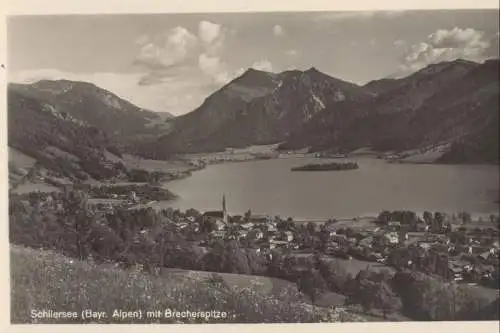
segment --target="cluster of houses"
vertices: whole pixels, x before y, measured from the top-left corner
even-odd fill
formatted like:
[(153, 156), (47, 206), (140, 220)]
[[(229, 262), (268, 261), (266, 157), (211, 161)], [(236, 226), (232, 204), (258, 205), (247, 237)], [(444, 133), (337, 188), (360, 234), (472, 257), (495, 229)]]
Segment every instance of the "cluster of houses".
[[(357, 259), (395, 265), (389, 258), (394, 251), (403, 252), (418, 252), (423, 254), (436, 253), (446, 255), (448, 261), (449, 273), (456, 281), (466, 280), (464, 276), (479, 276), (484, 279), (491, 275), (493, 264), (498, 262), (499, 253), (498, 230), (486, 230), (470, 233), (460, 242), (452, 237), (453, 230), (448, 225), (444, 225), (441, 230), (432, 229), (429, 225), (420, 222), (410, 231), (407, 226), (395, 221), (391, 221), (374, 229), (348, 232), (332, 223), (328, 223), (322, 228), (315, 231), (317, 237), (322, 233), (324, 245), (320, 247), (326, 254), (346, 259), (358, 258)], [(194, 232), (200, 231), (200, 224), (194, 223), (210, 221), (213, 227), (207, 238), (202, 241), (203, 245), (209, 245), (219, 240), (228, 239), (246, 240), (257, 252), (264, 253), (274, 249), (287, 249), (298, 252), (309, 250), (304, 243), (304, 238), (295, 227), (278, 230), (279, 219), (265, 215), (228, 216), (225, 207), (225, 199), (223, 199), (223, 210), (205, 212), (199, 219), (189, 217), (177, 223), (180, 229), (195, 225)], [(409, 267), (415, 266), (410, 257), (406, 256), (406, 260), (397, 264)], [(469, 260), (462, 260), (465, 255)], [(474, 271), (478, 274), (467, 274)], [(475, 257), (474, 263), (469, 262)]]
[(298, 249), (298, 245), (295, 239), (295, 234), (291, 231), (279, 231), (277, 227), (278, 221), (271, 216), (265, 215), (251, 215), (245, 218), (241, 216), (232, 216), (230, 222), (228, 215), (223, 211), (210, 211), (204, 213), (201, 219), (203, 222), (210, 221), (215, 228), (210, 232), (209, 237), (204, 243), (209, 244), (219, 240), (228, 239), (232, 239), (241, 241), (245, 240), (254, 245), (256, 252), (263, 252), (277, 248), (285, 248)]
[[(415, 259), (411, 257), (410, 253), (419, 253), (422, 257), (437, 256), (446, 260), (447, 268), (441, 274), (453, 280), (471, 283), (495, 279), (498, 272), (499, 247), (498, 230), (485, 230), (468, 233), (464, 240), (457, 242), (452, 235), (454, 231), (443, 225), (443, 230), (434, 230), (424, 223), (420, 223), (411, 231), (399, 222), (393, 221), (372, 230), (353, 231), (347, 232), (341, 228), (337, 228), (334, 223), (327, 224), (315, 233), (326, 233), (326, 244), (321, 248), (326, 254), (345, 259), (356, 258), (361, 260), (372, 261), (393, 266), (411, 267), (415, 268)], [(276, 219), (270, 216), (252, 215), (243, 218), (239, 216), (231, 217), (231, 224), (224, 210), (204, 213), (202, 220), (213, 220), (216, 227), (211, 233), (205, 244), (222, 239), (250, 240), (257, 252), (264, 253), (275, 248), (284, 248), (298, 252), (304, 251), (304, 244), (303, 239), (294, 228), (290, 230), (278, 230)], [(396, 252), (409, 254), (401, 256), (404, 260), (396, 263), (389, 258)]]
[[(435, 232), (427, 226), (418, 231), (408, 231), (400, 222), (389, 222), (388, 224), (370, 231), (357, 232), (350, 236), (344, 233), (339, 234), (334, 230), (330, 230), (331, 245), (328, 249), (333, 253), (342, 254), (347, 258), (355, 257), (359, 259), (406, 267), (416, 267), (409, 253), (420, 253), (423, 257), (431, 255), (444, 257), (447, 263), (448, 270), (443, 270), (443, 274), (456, 281), (473, 282), (477, 280), (490, 280), (495, 278), (495, 270), (498, 275), (498, 263), (500, 251), (498, 230), (492, 229), (483, 230), (479, 229), (474, 232), (469, 232), (461, 236), (461, 241), (457, 241), (452, 230), (443, 230), (439, 233)], [(402, 255), (403, 261), (390, 262), (389, 258), (395, 251), (408, 255)], [(455, 231), (455, 236), (460, 232)]]

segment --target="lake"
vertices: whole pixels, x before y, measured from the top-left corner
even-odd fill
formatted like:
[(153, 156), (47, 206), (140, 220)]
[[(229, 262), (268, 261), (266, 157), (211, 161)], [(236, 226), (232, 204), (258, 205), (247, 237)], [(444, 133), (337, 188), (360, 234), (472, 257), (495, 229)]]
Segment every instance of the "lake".
[(170, 206), (184, 210), (192, 207), (202, 211), (220, 209), (222, 193), (225, 193), (227, 209), (230, 213), (241, 214), (250, 208), (253, 213), (279, 215), (283, 217), (306, 218), (345, 218), (357, 216), (377, 215), (381, 210), (398, 210), (405, 209), (421, 212), (425, 210), (453, 213), (464, 211), (479, 214), (498, 213), (499, 170), (498, 166), (486, 165), (455, 165), (391, 164), (382, 160), (366, 158), (347, 159), (359, 163), (358, 170), (309, 172), (291, 172), (290, 168), (309, 163), (324, 163), (330, 160), (313, 158), (298, 158), (278, 159), (211, 165), (204, 169), (193, 173), (191, 177), (170, 182), (165, 187), (179, 195), (179, 199), (169, 202), (159, 203), (160, 207)]

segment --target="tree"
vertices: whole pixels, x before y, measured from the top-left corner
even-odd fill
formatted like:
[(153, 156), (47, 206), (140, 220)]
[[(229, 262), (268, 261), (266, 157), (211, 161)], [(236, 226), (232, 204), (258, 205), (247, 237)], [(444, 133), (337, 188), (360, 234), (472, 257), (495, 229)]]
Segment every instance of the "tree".
[(276, 226), (279, 231), (285, 231), (289, 230), (293, 228), (293, 221), (289, 221), (287, 220), (285, 221), (279, 221)]
[(201, 213), (195, 209), (191, 208), (187, 210), (186, 209), (185, 216), (188, 217), (199, 218), (201, 215)]
[(350, 286), (348, 296), (346, 300), (347, 304), (360, 304), (365, 312), (368, 312), (372, 309), (380, 309), (382, 312), (385, 319), (389, 313), (399, 310), (401, 307), (401, 301), (394, 291), (391, 288), (389, 284), (390, 275), (383, 272), (377, 273), (373, 272), (373, 273), (366, 269), (359, 272), (355, 279), (350, 282)]
[(440, 232), (443, 228), (445, 217), (445, 216), (443, 213), (439, 212), (435, 212), (433, 222), (434, 222), (433, 227), (434, 230), (439, 230)]
[(230, 240), (226, 242), (219, 242), (215, 243), (211, 251), (204, 256), (202, 260), (202, 265), (205, 270), (223, 272), (245, 274), (251, 274), (252, 272), (245, 250), (240, 247), (237, 240)]
[(249, 221), (252, 215), (252, 213), (250, 209), (246, 211), (244, 215), (244, 219), (245, 221)]
[(426, 224), (427, 225), (433, 225), (433, 217), (432, 213), (428, 211), (424, 211), (423, 216), (424, 221)]
[(88, 203), (88, 196), (85, 192), (74, 190), (76, 191), (67, 191), (64, 193), (63, 202), (64, 215), (66, 228), (70, 234), (70, 238), (66, 241), (75, 243), (75, 255), (81, 260), (86, 259), (90, 253), (90, 248), (89, 239), (95, 218), (95, 214), (91, 209)]
[(387, 282), (383, 282), (380, 284), (372, 284), (373, 292), (376, 306), (380, 308), (383, 314), (383, 318), (386, 319), (388, 314), (398, 311), (402, 307), (402, 303), (400, 298), (394, 293), (390, 287)]
[(312, 234), (314, 234), (316, 231), (316, 224), (312, 222), (309, 222), (307, 225), (307, 230)]
[(301, 271), (298, 277), (297, 285), (299, 290), (308, 296), (311, 300), (312, 306), (315, 314), (316, 308), (316, 302), (321, 294), (327, 289), (327, 285), (320, 273), (316, 270), (312, 269), (313, 270), (305, 270)]
[(329, 290), (336, 292), (344, 292), (348, 280), (348, 276), (347, 272), (344, 267), (340, 264), (338, 260), (328, 260), (320, 259), (317, 264), (318, 270), (327, 284)]
[(463, 224), (470, 224), (472, 219), (471, 216), (471, 214), (467, 212), (462, 212), (458, 214), (459, 219), (461, 220)]
[(322, 252), (324, 252), (327, 250), (330, 238), (330, 234), (328, 230), (327, 230), (323, 225), (319, 234), (320, 248), (321, 253)]
[(386, 224), (390, 221), (391, 221), (391, 217), (392, 217), (390, 212), (386, 210), (384, 210), (378, 215), (377, 220), (379, 223)]

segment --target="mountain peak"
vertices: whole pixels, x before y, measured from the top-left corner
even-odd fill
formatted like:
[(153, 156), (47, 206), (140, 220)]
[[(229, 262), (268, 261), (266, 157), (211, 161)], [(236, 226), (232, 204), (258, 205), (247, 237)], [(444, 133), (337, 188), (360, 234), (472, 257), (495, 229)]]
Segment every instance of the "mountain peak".
[(265, 86), (274, 85), (273, 81), (275, 74), (273, 73), (255, 69), (253, 68), (248, 68), (244, 73), (226, 85), (226, 87), (231, 86), (235, 84), (242, 84), (246, 86)]
[(319, 73), (320, 71), (313, 66), (311, 67), (304, 72), (308, 73)]
[(450, 61), (445, 61), (437, 63), (430, 64), (425, 67), (416, 73), (428, 74), (435, 73), (442, 70), (447, 69), (453, 68), (457, 66), (464, 67), (471, 69), (479, 65), (479, 63), (463, 59), (458, 59)]

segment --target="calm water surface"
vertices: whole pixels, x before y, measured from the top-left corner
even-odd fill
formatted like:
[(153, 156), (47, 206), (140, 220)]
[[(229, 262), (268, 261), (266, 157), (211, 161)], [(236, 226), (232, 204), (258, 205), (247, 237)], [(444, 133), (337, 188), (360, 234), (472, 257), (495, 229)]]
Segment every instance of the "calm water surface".
[(291, 158), (213, 165), (195, 173), (190, 177), (172, 182), (165, 186), (181, 197), (173, 202), (159, 203), (160, 208), (170, 206), (184, 210), (192, 207), (202, 211), (221, 208), (221, 194), (225, 192), (228, 212), (241, 213), (249, 209), (256, 213), (261, 213), (302, 218), (349, 217), (376, 214), (382, 210), (408, 209), (418, 212), (426, 210), (452, 213), (462, 211), (481, 214), (498, 213), (499, 170), (497, 166), (430, 165), (390, 164), (382, 160), (367, 158), (351, 159), (358, 162), (360, 168), (356, 170), (316, 172), (291, 172), (289, 168), (309, 163), (328, 162), (324, 159), (306, 158)]

